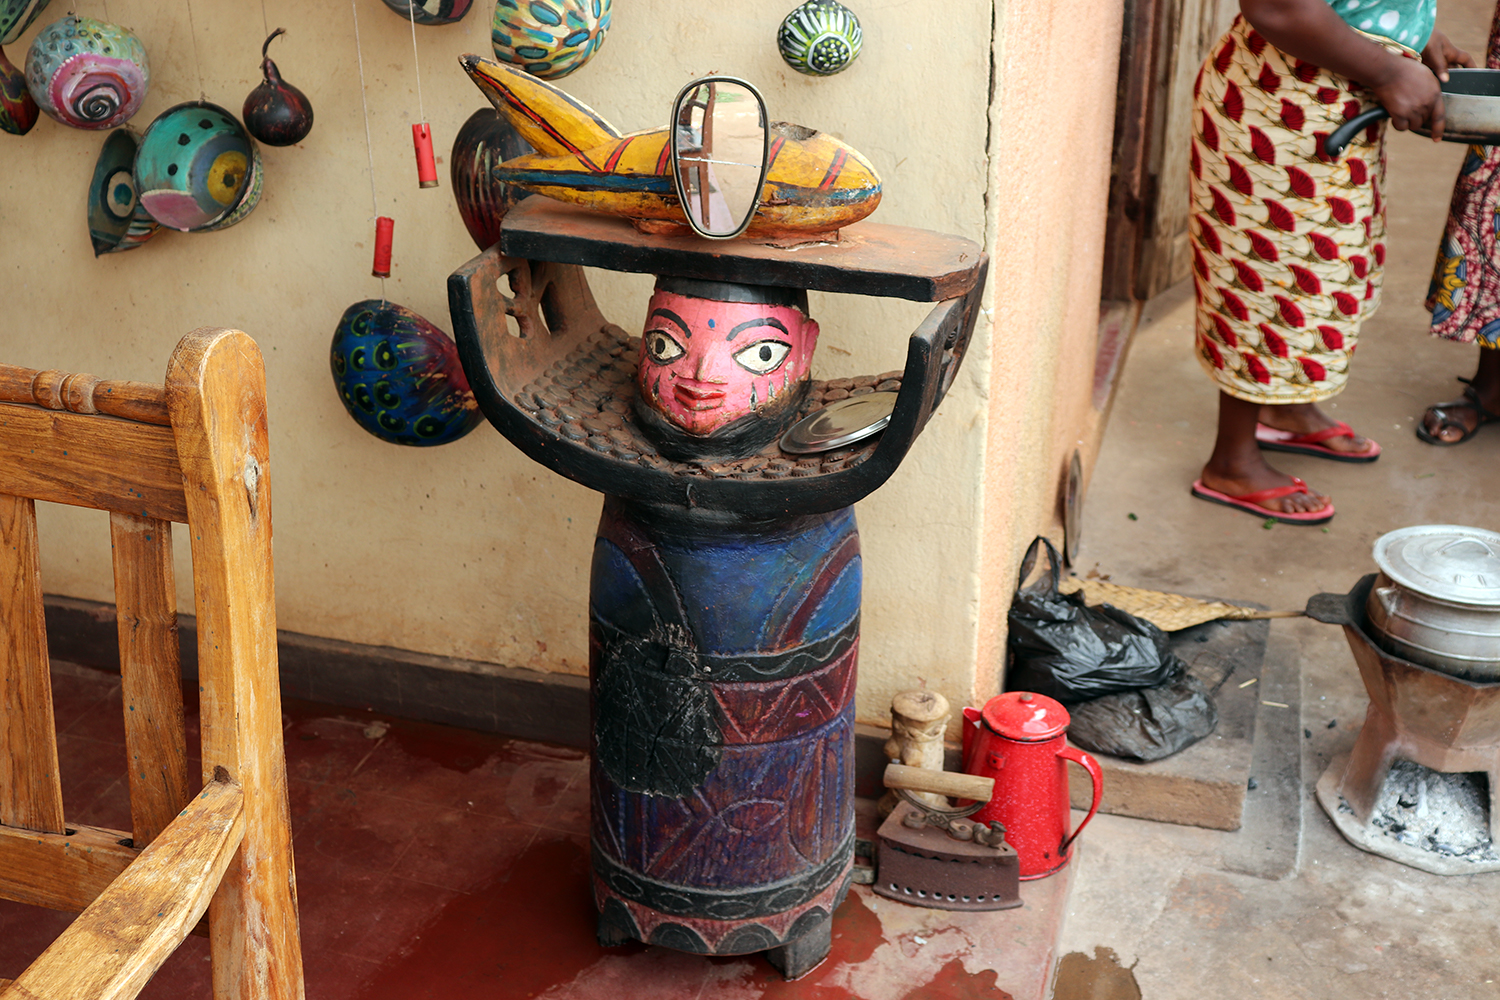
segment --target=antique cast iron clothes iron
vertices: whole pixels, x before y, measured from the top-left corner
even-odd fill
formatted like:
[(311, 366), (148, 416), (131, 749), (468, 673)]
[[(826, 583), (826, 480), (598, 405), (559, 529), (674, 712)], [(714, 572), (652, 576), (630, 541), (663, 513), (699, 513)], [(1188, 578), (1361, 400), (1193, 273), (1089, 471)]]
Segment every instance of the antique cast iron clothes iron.
[[(872, 887), (877, 894), (909, 904), (947, 910), (997, 910), (1021, 906), (1018, 856), (1006, 841), (1004, 827), (996, 821), (976, 823), (968, 819), (992, 799), (996, 782), (991, 778), (892, 764), (885, 771), (885, 784), (902, 798), (877, 831), (877, 873)], [(912, 795), (912, 791), (973, 798), (972, 804), (954, 809), (932, 804)]]
[[(1060, 703), (1044, 695), (1028, 692), (1007, 692), (988, 700), (983, 710), (964, 707), (963, 754), (965, 772), (995, 778), (995, 794), (972, 817), (979, 824), (997, 820), (1006, 829), (1006, 838), (1020, 857), (1020, 879), (1029, 880), (1052, 874), (1068, 862), (1074, 841), (1097, 812), (1102, 793), (1102, 773), (1091, 755), (1065, 744), (1069, 715)], [(1083, 766), (1092, 779), (1093, 797), (1087, 816), (1071, 834), (1067, 760)]]

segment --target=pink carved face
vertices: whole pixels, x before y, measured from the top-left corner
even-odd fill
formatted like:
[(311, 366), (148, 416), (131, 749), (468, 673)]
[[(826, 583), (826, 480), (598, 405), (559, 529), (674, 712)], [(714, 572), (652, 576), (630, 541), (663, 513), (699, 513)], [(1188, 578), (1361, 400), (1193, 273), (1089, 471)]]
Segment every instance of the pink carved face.
[(658, 289), (650, 300), (637, 376), (641, 398), (671, 422), (693, 435), (707, 435), (738, 419), (775, 404), (809, 376), (811, 360), (820, 326), (793, 306), (713, 301)]

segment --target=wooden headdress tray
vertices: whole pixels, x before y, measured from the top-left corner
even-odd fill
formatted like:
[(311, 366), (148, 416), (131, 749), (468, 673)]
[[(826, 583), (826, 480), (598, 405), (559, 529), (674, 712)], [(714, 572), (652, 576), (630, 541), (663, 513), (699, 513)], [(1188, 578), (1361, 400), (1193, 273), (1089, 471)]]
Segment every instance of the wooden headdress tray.
[[(533, 196), (512, 208), (503, 221), (501, 241), (449, 276), (450, 309), (460, 356), (477, 401), (489, 420), (531, 459), (590, 488), (625, 499), (757, 517), (818, 513), (851, 505), (877, 488), (893, 473), (953, 382), (972, 334), (987, 269), (987, 257), (973, 241), (923, 230), (861, 222), (842, 229), (840, 241), (788, 247), (640, 233), (625, 221)], [(637, 350), (634, 338), (602, 316), (587, 284), (583, 267), (897, 298), (938, 303), (910, 338), (905, 371), (815, 382), (803, 407), (808, 413), (835, 399), (878, 389), (900, 389), (890, 423), (883, 433), (858, 445), (814, 456), (784, 455), (775, 443), (749, 457), (722, 461), (676, 462), (658, 454), (631, 411)]]

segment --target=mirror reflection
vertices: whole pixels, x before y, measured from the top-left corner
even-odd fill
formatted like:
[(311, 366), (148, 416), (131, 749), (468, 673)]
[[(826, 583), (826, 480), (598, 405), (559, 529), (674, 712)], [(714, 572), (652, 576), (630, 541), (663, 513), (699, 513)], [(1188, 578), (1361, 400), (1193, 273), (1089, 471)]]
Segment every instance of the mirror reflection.
[(690, 83), (678, 97), (673, 114), (673, 173), (680, 201), (694, 230), (705, 237), (722, 238), (736, 236), (747, 227), (758, 206), (766, 168), (767, 152), (767, 118), (763, 99), (749, 83), (728, 78), (707, 78)]

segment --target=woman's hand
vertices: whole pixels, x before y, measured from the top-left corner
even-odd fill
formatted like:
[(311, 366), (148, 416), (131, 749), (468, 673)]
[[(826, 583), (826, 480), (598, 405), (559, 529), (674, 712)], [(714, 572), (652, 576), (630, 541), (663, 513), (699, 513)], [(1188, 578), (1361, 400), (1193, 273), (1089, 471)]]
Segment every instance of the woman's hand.
[(1440, 141), (1445, 121), (1443, 99), (1438, 79), (1427, 67), (1413, 59), (1388, 53), (1388, 58), (1379, 72), (1367, 74), (1363, 82), (1371, 89), (1373, 98), (1388, 111), (1393, 129), (1403, 131), (1426, 124), (1434, 141)]
[(1421, 53), (1422, 62), (1427, 66), (1438, 80), (1445, 82), (1449, 79), (1448, 70), (1450, 66), (1475, 67), (1475, 62), (1472, 56), (1454, 46), (1443, 32), (1434, 29), (1427, 45)]

